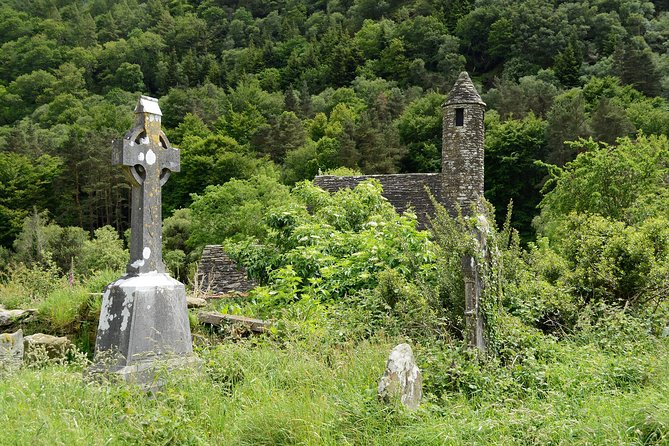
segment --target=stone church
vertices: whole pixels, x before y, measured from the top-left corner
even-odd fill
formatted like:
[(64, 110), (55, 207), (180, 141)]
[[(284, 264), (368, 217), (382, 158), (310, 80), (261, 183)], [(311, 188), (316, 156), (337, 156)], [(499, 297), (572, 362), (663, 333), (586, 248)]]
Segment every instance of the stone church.
[[(434, 213), (434, 207), (426, 189), (453, 215), (458, 207), (467, 216), (484, 193), (484, 116), (485, 105), (466, 71), (462, 72), (443, 104), (442, 160), (440, 173), (427, 173), (351, 176), (319, 175), (314, 180), (314, 184), (330, 192), (346, 188), (353, 188), (361, 182), (371, 178), (378, 180), (383, 188), (383, 195), (400, 213), (410, 208), (414, 210), (422, 227), (428, 227), (428, 217)], [(217, 244), (205, 247), (198, 270), (199, 287), (211, 293), (222, 294), (248, 291), (255, 285), (246, 279), (245, 271), (234, 264)], [(468, 255), (461, 260), (465, 285), (466, 337), (470, 345), (481, 350), (486, 350), (483, 321), (479, 314), (479, 300), (483, 284), (479, 278), (475, 258)], [(483, 248), (485, 244), (485, 234), (477, 234)]]
[(400, 213), (411, 207), (414, 211), (423, 227), (427, 226), (427, 217), (435, 213), (431, 201), (425, 189), (429, 189), (433, 196), (453, 214), (458, 204), (464, 214), (470, 210), (473, 203), (483, 196), (484, 178), (484, 117), (485, 105), (467, 73), (462, 71), (443, 105), (442, 164), (441, 173), (403, 174), (350, 176), (346, 177), (326, 175), (317, 176), (313, 183), (331, 193), (344, 188), (353, 188), (362, 181), (372, 178), (378, 180), (383, 187), (383, 195)]

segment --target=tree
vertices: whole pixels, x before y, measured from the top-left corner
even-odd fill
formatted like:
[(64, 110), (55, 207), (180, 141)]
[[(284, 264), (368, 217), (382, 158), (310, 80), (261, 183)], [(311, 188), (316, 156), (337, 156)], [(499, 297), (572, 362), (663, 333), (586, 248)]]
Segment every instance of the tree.
[(46, 209), (55, 200), (54, 193), (51, 183), (64, 169), (60, 159), (47, 155), (43, 155), (34, 160), (25, 156), (9, 152), (0, 152), (0, 245), (9, 247), (21, 228), (24, 219), (32, 209), (36, 208), (40, 210)]
[(284, 159), (286, 153), (303, 145), (305, 141), (305, 130), (301, 120), (291, 111), (284, 111), (283, 113), (258, 129), (253, 138), (252, 145), (258, 152), (268, 154), (273, 161), (280, 162)]
[(576, 154), (577, 146), (566, 144), (567, 141), (572, 141), (589, 135), (589, 130), (585, 110), (585, 104), (582, 92), (578, 89), (573, 89), (556, 97), (550, 110), (547, 115), (548, 127), (548, 143), (549, 151), (547, 155), (547, 161), (561, 166), (573, 159)]
[(441, 172), (441, 148), (443, 112), (441, 108), (445, 96), (432, 93), (411, 103), (397, 120), (400, 142), (407, 146), (408, 152), (402, 161), (402, 170), (406, 172)]
[(124, 270), (129, 258), (129, 254), (127, 250), (123, 248), (123, 242), (119, 237), (117, 232), (110, 226), (104, 226), (94, 231), (94, 237), (90, 240), (85, 241), (82, 250), (79, 267), (79, 271), (85, 274), (89, 274), (106, 270), (114, 271), (119, 273)]
[(275, 175), (273, 164), (265, 159), (259, 159), (254, 157), (245, 146), (241, 146), (232, 138), (219, 134), (211, 134), (203, 138), (195, 136), (188, 136), (181, 141), (181, 172), (170, 179), (164, 188), (163, 199), (163, 211), (168, 214), (176, 209), (188, 207), (192, 199), (191, 195), (201, 193), (209, 185), (216, 185), (223, 184), (232, 179), (247, 179), (259, 173), (264, 173), (268, 175)]
[(535, 165), (536, 161), (544, 159), (547, 150), (546, 133), (547, 123), (531, 114), (520, 120), (511, 119), (501, 122), (497, 113), (491, 112), (486, 115), (485, 162), (486, 167), (485, 184), (486, 198), (494, 205), (497, 222), (503, 222), (507, 214), (509, 202), (513, 202), (512, 223), (526, 242), (532, 234), (531, 223), (537, 212), (536, 210), (541, 198), (540, 191), (546, 173), (545, 169)]
[(263, 238), (267, 233), (267, 228), (263, 222), (267, 209), (285, 205), (291, 202), (288, 188), (275, 180), (266, 176), (255, 176), (244, 180), (232, 180), (222, 185), (210, 186), (201, 194), (195, 194), (191, 205), (192, 219), (193, 223), (191, 236), (188, 243), (193, 247), (202, 247), (207, 244), (221, 243), (230, 238), (240, 240), (250, 236)]
[(656, 67), (653, 59), (652, 52), (641, 36), (637, 36), (620, 43), (617, 47), (613, 55), (616, 73), (620, 78), (623, 83), (631, 85), (648, 96), (655, 96), (659, 95), (660, 75)]
[(641, 135), (635, 140), (628, 138), (620, 138), (616, 147), (590, 140), (581, 140), (575, 143), (579, 156), (561, 169), (552, 169), (552, 178), (546, 185), (547, 192), (540, 203), (541, 215), (538, 221), (542, 233), (553, 235), (564, 219), (572, 212), (598, 214), (604, 217), (630, 224), (636, 224), (650, 216), (665, 215), (669, 198), (665, 180), (669, 168), (666, 161), (669, 157), (669, 143), (666, 136), (647, 136)]
[(495, 87), (489, 90), (484, 96), (486, 103), (490, 109), (497, 111), (503, 119), (512, 118), (521, 119), (531, 112), (541, 118), (545, 118), (553, 103), (554, 98), (558, 95), (558, 90), (550, 76), (545, 76), (545, 72), (537, 76), (523, 76), (516, 82), (506, 77), (495, 80)]
[(554, 65), (555, 74), (562, 84), (566, 87), (577, 87), (580, 83), (579, 79), (582, 62), (582, 57), (575, 42), (571, 41), (567, 46), (564, 51), (560, 52), (555, 58)]
[(627, 136), (634, 133), (636, 129), (628, 117), (624, 108), (608, 98), (602, 98), (597, 107), (591, 114), (589, 126), (595, 139), (612, 145), (619, 137)]

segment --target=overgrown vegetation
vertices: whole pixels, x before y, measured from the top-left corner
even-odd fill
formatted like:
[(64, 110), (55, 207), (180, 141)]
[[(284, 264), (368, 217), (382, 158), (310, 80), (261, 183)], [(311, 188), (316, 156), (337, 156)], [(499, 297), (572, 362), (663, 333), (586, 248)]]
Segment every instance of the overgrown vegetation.
[[(1, 444), (669, 444), (669, 243), (668, 144), (669, 118), (666, 40), (669, 28), (668, 2), (602, 1), (318, 2), (135, 1), (7, 1), (0, 3), (0, 306), (38, 310), (22, 329), (69, 336), (79, 349), (60, 362), (35, 352), (21, 372), (2, 373), (0, 383)], [(212, 303), (219, 311), (273, 320), (272, 330), (263, 337), (248, 339), (211, 333), (191, 319), (202, 364), (200, 373), (169, 373), (163, 391), (151, 397), (128, 385), (107, 385), (81, 378), (92, 351), (102, 288), (123, 273), (127, 259), (128, 186), (109, 161), (110, 141), (130, 128), (132, 106), (139, 92), (160, 96), (167, 135), (181, 148), (182, 172), (171, 177), (164, 190), (164, 259), (171, 274), (189, 283), (204, 244), (223, 244), (260, 284), (248, 297)], [(331, 195), (306, 182), (321, 171), (342, 174), (438, 171), (441, 151), (441, 102), (461, 69), (470, 71), (488, 105), (485, 148), (488, 219), (453, 217), (439, 209), (429, 230), (419, 230), (413, 213), (396, 214), (373, 180)], [(424, 376), (424, 401), (416, 413), (377, 400), (375, 391), (389, 349), (400, 341), (411, 343)], [(482, 306), (490, 352), (484, 356), (465, 347), (462, 255), (479, 255), (480, 275), (485, 278)], [(485, 260), (473, 236), (477, 230), (486, 233)]]

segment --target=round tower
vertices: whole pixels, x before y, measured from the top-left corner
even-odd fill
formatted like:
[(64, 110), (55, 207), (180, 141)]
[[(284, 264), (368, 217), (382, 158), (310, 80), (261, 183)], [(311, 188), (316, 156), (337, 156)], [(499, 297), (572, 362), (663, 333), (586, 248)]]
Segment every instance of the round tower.
[(486, 106), (473, 84), (467, 72), (463, 71), (459, 76), (454, 86), (448, 95), (443, 105), (442, 172), (442, 192), (445, 203), (452, 212), (455, 208), (457, 202), (460, 206), (464, 215), (470, 214), (471, 205), (484, 195), (484, 112)]

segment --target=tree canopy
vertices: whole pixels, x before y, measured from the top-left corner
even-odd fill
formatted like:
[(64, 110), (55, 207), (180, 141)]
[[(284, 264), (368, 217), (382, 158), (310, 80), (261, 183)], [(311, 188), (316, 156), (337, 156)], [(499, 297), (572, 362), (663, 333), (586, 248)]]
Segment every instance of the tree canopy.
[[(548, 0), (496, 1), (320, 2), (308, 0), (265, 2), (123, 0), (122, 1), (0, 1), (0, 154), (9, 166), (26, 165), (19, 180), (10, 174), (0, 175), (4, 214), (1, 244), (8, 248), (21, 229), (21, 220), (37, 206), (62, 226), (78, 225), (88, 231), (110, 224), (121, 234), (127, 227), (128, 188), (119, 172), (109, 165), (110, 143), (130, 127), (132, 106), (139, 92), (160, 98), (169, 137), (183, 149), (184, 170), (167, 185), (165, 215), (191, 204), (191, 194), (236, 179), (264, 173), (290, 185), (330, 169), (344, 167), (365, 173), (438, 172), (441, 153), (441, 101), (461, 69), (469, 70), (491, 111), (496, 111), (500, 119), (488, 119), (487, 192), (502, 216), (510, 199), (517, 203), (513, 223), (529, 238), (539, 191), (549, 172), (535, 161), (564, 165), (587, 147), (564, 144), (584, 136), (614, 144), (617, 137), (663, 134), (669, 130), (669, 59), (666, 53), (667, 3), (638, 0), (553, 2)], [(522, 187), (508, 182), (520, 175), (529, 180)], [(58, 196), (40, 189), (51, 183)]]

